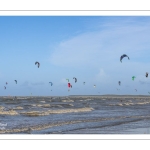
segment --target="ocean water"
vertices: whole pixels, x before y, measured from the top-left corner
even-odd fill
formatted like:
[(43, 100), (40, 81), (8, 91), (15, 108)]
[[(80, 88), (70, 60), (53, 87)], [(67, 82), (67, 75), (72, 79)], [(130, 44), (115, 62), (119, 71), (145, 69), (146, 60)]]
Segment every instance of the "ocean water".
[(0, 133), (3, 134), (150, 134), (150, 96), (108, 96), (81, 96), (47, 97), (16, 97), (18, 98), (10, 97), (0, 97)]

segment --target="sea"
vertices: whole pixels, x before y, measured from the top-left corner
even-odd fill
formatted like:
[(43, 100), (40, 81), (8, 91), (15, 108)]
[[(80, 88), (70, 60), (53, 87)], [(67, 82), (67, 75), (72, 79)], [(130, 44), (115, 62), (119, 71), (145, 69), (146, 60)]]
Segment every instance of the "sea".
[(150, 96), (140, 95), (70, 95), (68, 96), (27, 96), (18, 96), (14, 97), (6, 96), (0, 96), (0, 134), (150, 134)]

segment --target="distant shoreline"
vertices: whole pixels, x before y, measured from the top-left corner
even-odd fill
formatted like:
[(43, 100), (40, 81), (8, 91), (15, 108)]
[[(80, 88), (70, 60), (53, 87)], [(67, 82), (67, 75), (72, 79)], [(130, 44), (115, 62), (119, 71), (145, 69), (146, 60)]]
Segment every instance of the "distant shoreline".
[(150, 95), (120, 95), (110, 94), (106, 94), (104, 95), (68, 95), (71, 96), (101, 96), (99, 97), (104, 96), (120, 96), (118, 97), (122, 96), (120, 97), (125, 96), (131, 96), (134, 97), (132, 96), (138, 97), (136, 96), (140, 97), (147, 96), (145, 97), (150, 97)]
[(117, 95), (113, 94), (115, 95), (111, 94), (106, 95), (108, 94), (105, 95), (73, 95), (59, 96), (0, 96), (0, 98), (16, 98), (14, 97), (19, 98), (23, 98), (21, 99), (27, 98), (31, 98), (42, 97), (46, 98), (45, 97), (49, 98), (56, 97), (94, 97), (105, 98), (109, 98), (114, 97), (112, 98), (117, 97), (126, 97), (130, 98), (131, 96), (131, 98), (136, 97), (142, 97), (140, 98), (144, 97), (148, 97), (149, 99), (150, 95)]

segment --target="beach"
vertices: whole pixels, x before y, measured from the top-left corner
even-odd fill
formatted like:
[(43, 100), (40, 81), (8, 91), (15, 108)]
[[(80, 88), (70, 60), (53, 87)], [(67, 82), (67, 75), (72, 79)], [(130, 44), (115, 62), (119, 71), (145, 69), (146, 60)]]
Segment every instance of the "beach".
[(0, 134), (150, 134), (150, 96), (140, 95), (71, 95), (69, 96), (15, 96), (17, 97), (1, 96), (0, 99)]

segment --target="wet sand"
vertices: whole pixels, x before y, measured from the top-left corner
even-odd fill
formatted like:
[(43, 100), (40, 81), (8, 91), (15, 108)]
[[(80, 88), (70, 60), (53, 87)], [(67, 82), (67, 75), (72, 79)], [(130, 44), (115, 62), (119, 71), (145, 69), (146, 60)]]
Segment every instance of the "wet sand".
[(40, 96), (24, 97), (22, 96), (14, 97), (0, 96), (0, 133), (3, 134), (133, 134), (149, 134), (150, 122), (150, 96), (138, 95), (77, 95), (72, 95), (68, 96), (52, 96), (54, 97), (46, 96)]

